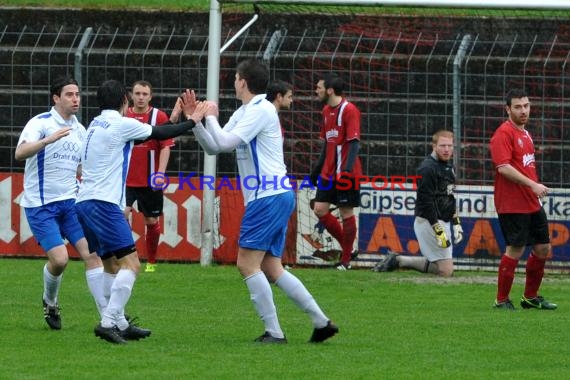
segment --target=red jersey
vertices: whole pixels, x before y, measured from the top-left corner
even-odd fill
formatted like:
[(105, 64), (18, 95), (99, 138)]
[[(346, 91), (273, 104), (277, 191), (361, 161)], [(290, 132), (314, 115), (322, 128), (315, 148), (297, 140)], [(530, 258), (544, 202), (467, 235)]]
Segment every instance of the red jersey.
[[(357, 107), (352, 103), (343, 98), (339, 105), (332, 107), (328, 105), (324, 106), (322, 112), (322, 120), (320, 137), (325, 140), (326, 148), (326, 155), (320, 175), (326, 179), (332, 178), (336, 179), (338, 174), (344, 170), (348, 156), (349, 148), (349, 142), (353, 140), (360, 140), (361, 122), (361, 114)], [(361, 175), (362, 171), (359, 157), (357, 157), (351, 171), (352, 175)]]
[[(534, 181), (538, 182), (535, 164), (535, 151), (533, 141), (528, 131), (519, 129), (508, 119), (495, 131), (490, 141), (490, 151), (493, 163), (496, 169), (504, 165), (509, 164), (523, 175)], [(500, 214), (511, 213), (533, 213), (539, 210), (541, 207), (540, 201), (529, 187), (512, 182), (502, 175), (497, 170), (495, 174), (494, 199), (496, 211)]]
[[(149, 140), (140, 144), (134, 145), (132, 153), (126, 182), (126, 186), (133, 187), (149, 187), (148, 180), (150, 175), (158, 170), (160, 150), (165, 147), (170, 147), (174, 146), (174, 139), (168, 139), (166, 140)], [(129, 107), (126, 117), (137, 119), (138, 121), (156, 126), (164, 124), (169, 121), (168, 115), (161, 110), (150, 107), (148, 111), (144, 113), (136, 113)]]

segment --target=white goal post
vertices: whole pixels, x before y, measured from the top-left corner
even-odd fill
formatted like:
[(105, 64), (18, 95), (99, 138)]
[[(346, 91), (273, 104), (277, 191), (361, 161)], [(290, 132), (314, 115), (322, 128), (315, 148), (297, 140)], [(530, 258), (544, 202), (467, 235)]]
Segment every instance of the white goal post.
[[(440, 8), (467, 8), (490, 9), (531, 10), (570, 10), (570, 0), (522, 0), (518, 1), (508, 0), (393, 0), (376, 1), (356, 0), (273, 0), (269, 1), (257, 0), (211, 0), (209, 15), (209, 35), (207, 75), (207, 99), (218, 102), (219, 95), (220, 55), (224, 53), (220, 52), (222, 24), (222, 5), (227, 4), (267, 4), (300, 5), (354, 6), (415, 7)], [(210, 265), (212, 260), (215, 234), (214, 228), (215, 212), (215, 190), (206, 187), (203, 192), (202, 213), (201, 265), (205, 266)], [(217, 168), (216, 157), (205, 153), (204, 164), (204, 175), (215, 177)]]

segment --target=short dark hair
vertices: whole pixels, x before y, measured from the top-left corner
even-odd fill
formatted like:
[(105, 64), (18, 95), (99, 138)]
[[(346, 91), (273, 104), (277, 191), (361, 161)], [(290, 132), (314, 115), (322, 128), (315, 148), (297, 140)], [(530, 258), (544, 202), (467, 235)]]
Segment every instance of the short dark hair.
[(79, 86), (78, 82), (73, 78), (70, 76), (58, 76), (52, 83), (50, 87), (50, 97), (54, 98), (53, 97), (54, 95), (61, 96), (61, 92), (63, 88), (64, 87), (68, 85), (75, 85)]
[(124, 85), (120, 82), (116, 80), (107, 80), (98, 88), (97, 93), (97, 99), (100, 111), (107, 110), (120, 110), (124, 103), (125, 99), (128, 95), (127, 91)]
[(271, 82), (267, 88), (266, 93), (266, 99), (271, 102), (275, 100), (278, 94), (281, 94), (283, 97), (288, 91), (292, 91), (293, 87), (291, 84), (282, 80), (276, 80)]
[(252, 59), (248, 59), (239, 63), (236, 70), (240, 77), (246, 81), (248, 88), (251, 93), (256, 95), (264, 93), (267, 88), (269, 80), (269, 71), (267, 67), (262, 63), (256, 60)]
[(505, 101), (507, 106), (511, 106), (512, 100), (514, 98), (520, 99), (521, 98), (528, 97), (526, 90), (518, 88), (516, 88), (508, 91), (505, 97)]
[(344, 82), (341, 77), (337, 74), (332, 72), (324, 74), (319, 78), (319, 80), (323, 80), (325, 89), (327, 89), (332, 88), (336, 96), (337, 95), (343, 95), (344, 87)]
[(150, 90), (150, 94), (152, 94), (153, 90), (151, 83), (145, 80), (138, 80), (133, 83), (132, 88), (134, 89), (135, 86), (138, 85), (145, 87), (148, 87)]

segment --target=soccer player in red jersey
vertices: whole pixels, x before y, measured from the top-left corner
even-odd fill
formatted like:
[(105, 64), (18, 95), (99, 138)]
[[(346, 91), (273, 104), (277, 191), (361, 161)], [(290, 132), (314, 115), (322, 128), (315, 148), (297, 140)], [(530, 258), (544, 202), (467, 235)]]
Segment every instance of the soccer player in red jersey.
[[(360, 207), (360, 193), (353, 178), (362, 174), (361, 164), (358, 154), (360, 146), (361, 115), (359, 109), (343, 96), (344, 80), (334, 73), (328, 73), (318, 80), (315, 92), (324, 105), (322, 112), (322, 119), (320, 137), (325, 141), (320, 156), (311, 173), (311, 180), (317, 187), (314, 209), (316, 215), (327, 230), (339, 243), (342, 249), (342, 254), (339, 263), (335, 264), (336, 269), (341, 270), (350, 269), (350, 261), (354, 256), (353, 247), (357, 231), (356, 219), (354, 213), (354, 207)], [(330, 204), (334, 204), (338, 207), (342, 220), (342, 225), (330, 211)]]
[[(145, 238), (147, 261), (145, 272), (154, 272), (156, 268), (156, 258), (161, 230), (160, 229), (159, 218), (163, 210), (163, 189), (158, 189), (150, 186), (149, 179), (155, 173), (165, 173), (170, 155), (170, 148), (175, 145), (173, 139), (165, 140), (148, 140), (134, 146), (132, 153), (126, 184), (126, 201), (125, 216), (128, 220), (134, 202), (137, 201), (137, 209), (143, 213), (146, 227)], [(157, 127), (170, 121), (166, 113), (150, 105), (152, 98), (152, 86), (149, 82), (140, 80), (134, 83), (132, 90), (132, 98), (133, 106), (128, 108), (126, 116)], [(161, 176), (156, 176), (153, 181), (153, 185), (160, 185)]]
[(502, 258), (499, 266), (497, 295), (494, 308), (515, 310), (509, 296), (519, 259), (523, 255), (525, 246), (532, 245), (532, 250), (526, 264), (526, 280), (524, 292), (520, 302), (521, 306), (526, 309), (531, 308), (553, 310), (557, 308), (556, 304), (546, 301), (538, 292), (544, 273), (545, 262), (551, 250), (550, 239), (546, 214), (542, 207), (541, 199), (551, 190), (539, 182), (535, 164), (535, 151), (533, 141), (526, 127), (530, 112), (530, 102), (525, 90), (513, 89), (507, 93), (505, 109), (509, 117), (494, 133), (490, 142), (490, 150), (493, 163), (496, 169), (495, 177), (494, 200), (500, 226), (506, 242), (506, 251)]

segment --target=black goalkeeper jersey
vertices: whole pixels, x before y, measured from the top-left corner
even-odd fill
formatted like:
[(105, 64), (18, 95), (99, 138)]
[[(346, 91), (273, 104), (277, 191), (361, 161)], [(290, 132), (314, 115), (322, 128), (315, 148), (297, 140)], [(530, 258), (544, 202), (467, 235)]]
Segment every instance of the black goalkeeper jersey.
[(419, 166), (416, 173), (421, 177), (418, 181), (417, 195), (415, 209), (415, 215), (427, 219), (433, 225), (440, 219), (447, 222), (451, 220), (456, 211), (456, 202), (454, 194), (455, 186), (455, 175), (451, 160), (447, 162), (437, 160), (430, 154)]

